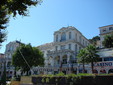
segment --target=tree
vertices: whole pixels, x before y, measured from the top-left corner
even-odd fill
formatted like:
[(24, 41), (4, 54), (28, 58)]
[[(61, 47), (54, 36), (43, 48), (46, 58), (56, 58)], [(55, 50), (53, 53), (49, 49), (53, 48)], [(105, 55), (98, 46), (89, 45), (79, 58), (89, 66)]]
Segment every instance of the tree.
[(4, 7), (0, 7), (0, 29), (5, 29), (7, 26), (8, 21), (9, 23), (9, 16), (7, 15), (7, 11)]
[(6, 85), (6, 63), (4, 61), (4, 69), (3, 73), (1, 77), (1, 85)]
[(92, 71), (93, 74), (94, 62), (97, 62), (99, 59), (99, 55), (96, 53), (99, 51), (97, 51), (95, 46), (94, 45), (90, 45), (86, 47), (87, 52), (86, 61), (87, 63), (91, 63), (91, 67)]
[[(7, 27), (8, 21), (9, 23), (9, 18), (12, 14), (14, 18), (15, 16), (16, 18), (16, 14), (17, 15), (27, 16), (28, 14), (28, 9), (29, 11), (28, 7), (29, 8), (32, 6), (36, 6), (36, 5), (41, 3), (43, 1), (41, 0), (0, 0), (0, 29), (6, 29)], [(2, 40), (4, 38), (6, 37), (1, 37), (1, 33), (0, 35), (0, 40)]]
[(14, 18), (17, 14), (25, 16), (29, 13), (26, 12), (28, 12), (28, 8), (32, 6), (37, 6), (35, 5), (40, 4), (41, 0), (1, 0), (0, 3), (0, 8), (5, 7), (3, 8), (7, 9), (8, 14), (13, 14)]
[(9, 17), (7, 16), (7, 12), (5, 8), (3, 6), (0, 11), (0, 45), (1, 47), (1, 43), (5, 41), (6, 39), (6, 34), (7, 34), (5, 30), (5, 29), (7, 26), (8, 21)]
[(6, 35), (6, 31), (4, 30), (0, 30), (0, 45), (1, 47), (1, 43), (5, 41), (7, 36)]
[(13, 55), (12, 59), (12, 63), (16, 68), (20, 68), (22, 71), (23, 72), (27, 72), (27, 76), (29, 71), (32, 67), (34, 67), (40, 65), (44, 65), (44, 61), (43, 54), (38, 48), (34, 47), (33, 48), (30, 44), (24, 45), (26, 44), (22, 44), (16, 51)]
[(102, 43), (104, 47), (109, 48), (113, 47), (113, 32), (112, 35), (107, 35), (104, 37), (104, 41)]
[(78, 54), (77, 57), (77, 59), (78, 63), (82, 63), (83, 67), (83, 73), (85, 73), (85, 66), (87, 53), (86, 49), (84, 48), (85, 49), (81, 49)]
[(97, 41), (101, 40), (100, 39), (100, 37), (98, 36), (96, 36), (91, 39), (89, 39), (89, 40), (92, 44), (96, 46), (97, 45)]

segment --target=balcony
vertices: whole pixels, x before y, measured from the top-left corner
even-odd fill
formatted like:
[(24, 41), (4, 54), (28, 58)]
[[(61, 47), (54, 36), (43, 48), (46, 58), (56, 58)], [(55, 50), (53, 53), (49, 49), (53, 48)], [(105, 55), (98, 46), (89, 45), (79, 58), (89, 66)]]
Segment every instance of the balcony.
[[(62, 68), (63, 67), (69, 67), (67, 68), (72, 67), (72, 66), (73, 65), (73, 67), (77, 67), (77, 63), (74, 63), (74, 64), (62, 64)], [(61, 66), (60, 64), (56, 64), (58, 65), (54, 65), (54, 67), (60, 68)]]
[(73, 53), (75, 52), (73, 51), (68, 49), (64, 49), (64, 50), (52, 51), (48, 51), (47, 55), (55, 54), (66, 53), (70, 53), (68, 52)]

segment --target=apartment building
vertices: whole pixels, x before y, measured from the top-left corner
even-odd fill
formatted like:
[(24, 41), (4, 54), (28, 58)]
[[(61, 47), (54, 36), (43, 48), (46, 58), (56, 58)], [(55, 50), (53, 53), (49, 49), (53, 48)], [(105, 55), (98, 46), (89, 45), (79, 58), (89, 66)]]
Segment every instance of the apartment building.
[(113, 31), (113, 25), (109, 25), (105, 26), (99, 27), (100, 33), (100, 48), (101, 48), (105, 47), (102, 45), (103, 40), (104, 42), (104, 38), (106, 35), (110, 35)]

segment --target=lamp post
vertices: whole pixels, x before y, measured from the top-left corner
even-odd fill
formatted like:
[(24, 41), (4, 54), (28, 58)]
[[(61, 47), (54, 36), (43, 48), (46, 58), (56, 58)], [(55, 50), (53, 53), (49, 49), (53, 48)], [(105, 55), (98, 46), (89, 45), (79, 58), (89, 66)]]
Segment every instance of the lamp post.
[(80, 65), (81, 64), (77, 64), (77, 75), (79, 73)]

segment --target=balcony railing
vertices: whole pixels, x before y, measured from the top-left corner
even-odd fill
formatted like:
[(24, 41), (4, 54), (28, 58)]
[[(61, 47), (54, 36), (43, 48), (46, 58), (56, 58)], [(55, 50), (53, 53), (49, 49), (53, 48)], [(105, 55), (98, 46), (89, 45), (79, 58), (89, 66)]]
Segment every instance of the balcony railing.
[[(62, 64), (62, 68), (63, 67), (71, 67), (73, 65), (71, 64)], [(56, 68), (61, 67), (61, 65), (60, 64), (56, 64), (58, 65), (54, 65), (54, 67), (58, 67)], [(77, 67), (77, 63), (75, 63), (74, 62), (73, 67)]]
[(62, 50), (52, 51), (48, 51), (47, 55), (48, 54), (52, 54), (63, 53), (70, 52), (74, 53), (75, 52), (69, 49), (64, 49)]

